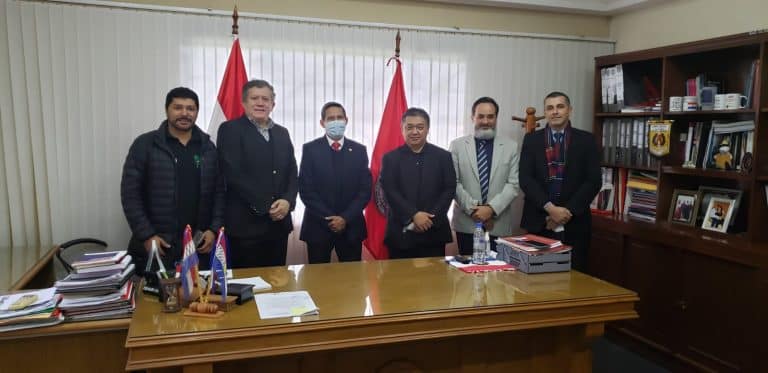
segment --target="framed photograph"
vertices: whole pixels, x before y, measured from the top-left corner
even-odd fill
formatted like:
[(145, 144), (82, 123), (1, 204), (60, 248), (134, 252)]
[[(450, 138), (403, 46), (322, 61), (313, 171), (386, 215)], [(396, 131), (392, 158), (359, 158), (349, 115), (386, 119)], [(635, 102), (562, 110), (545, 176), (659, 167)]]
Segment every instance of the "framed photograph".
[(668, 221), (674, 223), (692, 226), (695, 225), (697, 214), (699, 207), (699, 192), (695, 190), (691, 190), (675, 189), (671, 200), (669, 213), (668, 216)]
[(736, 201), (732, 199), (713, 197), (710, 200), (705, 212), (704, 220), (701, 226), (704, 229), (725, 233), (733, 216), (734, 208)]
[[(698, 190), (699, 191), (700, 201), (697, 217), (697, 221), (702, 224), (706, 212), (705, 207), (708, 207), (710, 202), (711, 198), (715, 197), (735, 200), (735, 203), (733, 207), (733, 216), (735, 217), (738, 211), (742, 194), (741, 190), (704, 186), (700, 186)], [(735, 218), (730, 221), (731, 226), (734, 224), (736, 219)]]

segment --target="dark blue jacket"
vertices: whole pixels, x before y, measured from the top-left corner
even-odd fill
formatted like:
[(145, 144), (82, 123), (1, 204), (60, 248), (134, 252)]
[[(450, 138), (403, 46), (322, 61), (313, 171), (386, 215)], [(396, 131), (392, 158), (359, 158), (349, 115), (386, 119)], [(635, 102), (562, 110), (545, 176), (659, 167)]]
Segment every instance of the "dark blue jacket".
[(272, 221), (268, 214), (271, 205), (275, 200), (283, 199), (289, 202), (291, 211), (294, 211), (298, 189), (297, 169), (293, 146), (287, 128), (276, 124), (269, 130), (270, 142), (265, 141), (255, 125), (244, 115), (237, 119), (222, 123), (218, 131), (217, 142), (221, 169), (226, 181), (226, 190), (224, 218), (228, 236), (243, 238), (280, 238), (288, 235), (293, 229), (291, 214), (278, 221)]
[[(325, 136), (304, 144), (299, 177), (299, 194), (306, 207), (301, 230), (300, 239), (306, 242), (320, 242), (329, 240), (334, 233), (327, 227), (328, 222), (324, 218), (328, 216), (342, 216), (346, 221), (346, 229), (341, 233), (348, 242), (356, 242), (364, 240), (367, 236), (363, 212), (371, 197), (371, 175), (368, 165), (368, 158), (365, 146), (346, 138), (338, 156), (342, 160), (338, 163), (340, 168), (334, 171), (332, 159), (333, 153)], [(339, 184), (335, 175), (341, 175)]]
[[(451, 153), (434, 145), (426, 143), (421, 153), (421, 161), (414, 163), (414, 154), (407, 145), (403, 145), (385, 154), (382, 159), (382, 168), (380, 180), (389, 208), (387, 215), (387, 224), (384, 243), (390, 247), (409, 248), (420, 246), (428, 246), (432, 247), (452, 242), (451, 228), (447, 215), (455, 194), (457, 181)], [(434, 215), (432, 228), (425, 232), (404, 231), (418, 211), (428, 212)]]

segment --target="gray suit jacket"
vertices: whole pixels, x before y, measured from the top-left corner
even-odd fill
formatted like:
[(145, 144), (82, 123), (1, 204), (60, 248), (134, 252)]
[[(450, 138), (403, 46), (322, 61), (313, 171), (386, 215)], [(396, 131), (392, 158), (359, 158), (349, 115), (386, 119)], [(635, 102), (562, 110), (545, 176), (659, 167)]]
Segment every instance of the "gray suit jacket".
[[(501, 138), (497, 136), (494, 141), (488, 196), (488, 203), (493, 209), (497, 215), (494, 221), (494, 226), (490, 234), (496, 236), (510, 236), (513, 231), (513, 218), (510, 204), (519, 193), (518, 170), (519, 154), (515, 140)], [(452, 222), (453, 228), (456, 232), (473, 233), (475, 222), (471, 217), (472, 209), (482, 201), (477, 164), (476, 148), (474, 135), (468, 135), (455, 140), (449, 145), (457, 178), (457, 183)]]

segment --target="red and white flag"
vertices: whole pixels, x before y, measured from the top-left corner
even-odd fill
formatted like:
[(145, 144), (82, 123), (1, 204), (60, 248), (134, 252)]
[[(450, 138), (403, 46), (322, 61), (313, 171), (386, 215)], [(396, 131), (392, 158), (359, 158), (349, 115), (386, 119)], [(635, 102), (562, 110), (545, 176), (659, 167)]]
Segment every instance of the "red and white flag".
[(242, 104), (242, 88), (247, 82), (247, 76), (240, 46), (239, 39), (235, 38), (233, 42), (231, 50), (218, 95), (217, 101), (207, 132), (211, 136), (211, 140), (215, 143), (218, 130), (221, 123), (238, 118), (244, 114), (244, 110)]
[(388, 259), (388, 250), (383, 242), (386, 228), (386, 202), (378, 183), (383, 155), (392, 150), (404, 144), (401, 129), (401, 117), (408, 107), (405, 94), (400, 59), (394, 58), (396, 69), (391, 85), (371, 159), (371, 169), (373, 185), (373, 197), (366, 207), (365, 212), (367, 235), (364, 245), (375, 259)]

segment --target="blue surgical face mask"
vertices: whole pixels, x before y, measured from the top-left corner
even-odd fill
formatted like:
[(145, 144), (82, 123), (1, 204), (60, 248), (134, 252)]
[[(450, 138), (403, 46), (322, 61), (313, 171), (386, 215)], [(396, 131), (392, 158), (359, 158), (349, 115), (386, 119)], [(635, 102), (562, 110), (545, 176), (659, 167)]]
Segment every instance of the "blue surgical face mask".
[(333, 120), (335, 121), (326, 122), (325, 125), (326, 135), (333, 140), (337, 141), (343, 138), (346, 126), (346, 122), (342, 120)]

